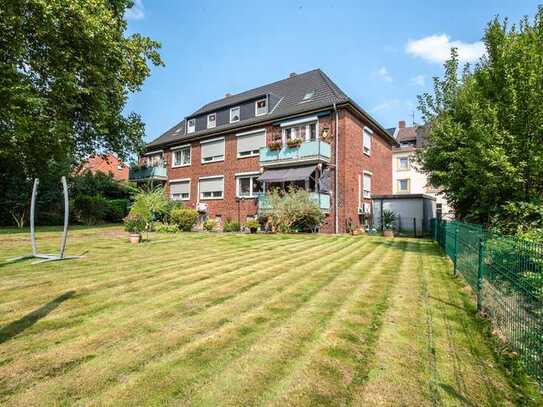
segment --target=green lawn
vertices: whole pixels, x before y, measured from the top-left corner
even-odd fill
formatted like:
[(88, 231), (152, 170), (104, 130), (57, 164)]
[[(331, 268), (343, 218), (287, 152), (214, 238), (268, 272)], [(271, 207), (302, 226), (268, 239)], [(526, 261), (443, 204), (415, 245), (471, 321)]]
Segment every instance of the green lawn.
[[(225, 405), (391, 405), (463, 405), (472, 406), (520, 404), (525, 388), (514, 383), (494, 357), (488, 338), (483, 335), (481, 322), (476, 319), (473, 302), (463, 285), (451, 277), (450, 265), (433, 243), (424, 240), (365, 237), (301, 235), (243, 235), (207, 234), (151, 235), (151, 242), (131, 246), (119, 227), (82, 228), (71, 232), (67, 254), (85, 254), (85, 259), (33, 265), (28, 261), (12, 264), (0, 263), (0, 405), (40, 406)], [(0, 233), (0, 260), (30, 251), (30, 244), (25, 233)], [(49, 230), (41, 234), (38, 243), (41, 252), (56, 252), (59, 235)]]

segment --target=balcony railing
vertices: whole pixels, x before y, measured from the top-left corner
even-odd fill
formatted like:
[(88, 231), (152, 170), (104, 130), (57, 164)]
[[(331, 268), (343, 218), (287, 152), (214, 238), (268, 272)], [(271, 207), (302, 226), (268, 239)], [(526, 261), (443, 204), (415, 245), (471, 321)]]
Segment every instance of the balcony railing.
[(129, 175), (129, 179), (132, 181), (157, 180), (167, 180), (167, 167), (160, 165), (162, 166), (138, 167), (130, 168)]
[[(310, 192), (310, 197), (314, 202), (318, 204), (321, 211), (326, 212), (330, 212), (331, 202), (330, 195), (324, 193)], [(271, 208), (269, 203), (267, 194), (261, 194), (257, 196), (258, 211), (267, 210)]]
[(283, 145), (280, 149), (272, 150), (267, 147), (260, 148), (260, 164), (274, 164), (287, 163), (301, 161), (329, 161), (331, 157), (331, 146), (327, 143), (323, 141), (309, 141), (307, 142), (303, 142), (300, 146), (294, 147), (288, 147), (287, 145)]

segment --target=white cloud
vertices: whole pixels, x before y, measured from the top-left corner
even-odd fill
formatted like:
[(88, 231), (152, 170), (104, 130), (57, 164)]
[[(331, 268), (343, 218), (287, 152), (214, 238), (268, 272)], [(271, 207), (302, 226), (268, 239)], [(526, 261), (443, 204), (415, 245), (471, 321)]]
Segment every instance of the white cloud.
[(418, 86), (424, 86), (425, 84), (425, 76), (421, 74), (419, 74), (409, 80), (409, 84), (411, 85)]
[(373, 107), (373, 108), (369, 111), (373, 113), (393, 108), (398, 107), (401, 105), (401, 101), (398, 99), (388, 99), (390, 100), (386, 100), (382, 103)]
[(385, 66), (381, 66), (377, 72), (377, 77), (386, 82), (392, 82), (393, 80)]
[(129, 20), (139, 20), (144, 18), (145, 16), (143, 1), (144, 0), (134, 0), (134, 4), (131, 8), (126, 10), (125, 15), (126, 19)]
[(479, 59), (485, 52), (485, 48), (482, 42), (467, 43), (456, 40), (452, 42), (447, 34), (432, 35), (416, 40), (408, 40), (406, 47), (406, 52), (413, 56), (422, 58), (430, 62), (439, 63), (445, 62), (450, 56), (450, 50), (453, 46), (458, 49), (460, 63), (473, 62)]

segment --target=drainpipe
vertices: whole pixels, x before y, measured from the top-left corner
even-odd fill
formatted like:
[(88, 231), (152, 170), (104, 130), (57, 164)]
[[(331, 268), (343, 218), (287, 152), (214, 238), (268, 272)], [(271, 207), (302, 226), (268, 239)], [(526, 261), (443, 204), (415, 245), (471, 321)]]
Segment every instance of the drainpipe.
[(338, 211), (339, 205), (338, 206), (339, 192), (339, 187), (338, 183), (339, 177), (339, 158), (338, 131), (339, 133), (338, 116), (338, 112), (335, 101), (333, 105), (335, 116), (335, 197), (334, 201), (335, 207), (335, 234), (339, 234), (339, 215)]

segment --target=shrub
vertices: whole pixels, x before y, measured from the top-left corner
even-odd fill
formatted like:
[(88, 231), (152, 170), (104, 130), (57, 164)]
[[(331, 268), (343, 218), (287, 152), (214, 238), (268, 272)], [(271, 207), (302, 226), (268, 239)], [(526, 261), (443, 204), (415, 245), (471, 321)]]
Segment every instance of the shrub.
[(205, 221), (203, 225), (204, 230), (208, 231), (209, 232), (213, 232), (216, 228), (218, 224), (217, 220), (209, 219)]
[(125, 230), (131, 233), (141, 233), (146, 229), (147, 225), (146, 219), (139, 214), (135, 211), (133, 212), (131, 211), (124, 219)]
[(241, 229), (239, 222), (232, 222), (227, 220), (224, 225), (223, 228), (223, 232), (239, 232)]
[(153, 226), (154, 227), (154, 231), (160, 233), (175, 233), (179, 232), (179, 228), (178, 225), (174, 224), (170, 224), (159, 222), (155, 222)]
[(256, 220), (255, 219), (251, 219), (247, 221), (246, 226), (249, 229), (257, 229), (260, 227), (260, 223)]
[(111, 210), (110, 201), (109, 201), (101, 195), (90, 196), (88, 195), (79, 195), (74, 200), (74, 211), (78, 220), (85, 224), (91, 225), (104, 222)]
[(197, 221), (198, 217), (198, 213), (196, 210), (188, 208), (174, 208), (170, 213), (170, 222), (177, 225), (181, 231), (191, 231)]
[(108, 201), (109, 205), (108, 212), (106, 216), (107, 221), (115, 223), (122, 222), (124, 217), (128, 214), (129, 199), (112, 199)]
[(320, 225), (324, 217), (318, 205), (311, 198), (309, 192), (295, 187), (290, 187), (286, 193), (281, 193), (277, 190), (272, 191), (268, 196), (269, 208), (265, 214), (271, 217), (272, 227), (276, 230), (283, 233), (288, 233), (296, 230), (313, 231)]

